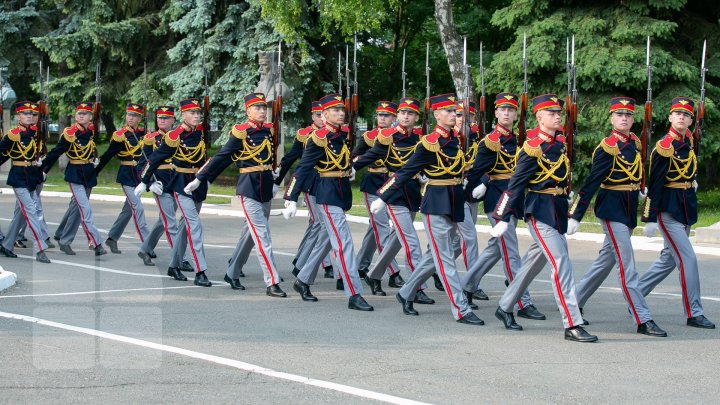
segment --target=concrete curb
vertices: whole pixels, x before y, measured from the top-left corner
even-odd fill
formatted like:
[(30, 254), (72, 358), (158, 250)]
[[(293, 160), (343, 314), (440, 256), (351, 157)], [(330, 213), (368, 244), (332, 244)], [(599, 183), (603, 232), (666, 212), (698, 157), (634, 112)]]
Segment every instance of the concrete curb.
[(695, 229), (696, 242), (701, 243), (720, 244), (720, 221), (708, 227), (700, 227)]
[(17, 275), (12, 272), (4, 270), (2, 266), (0, 266), (0, 292), (2, 292), (13, 286), (17, 283)]

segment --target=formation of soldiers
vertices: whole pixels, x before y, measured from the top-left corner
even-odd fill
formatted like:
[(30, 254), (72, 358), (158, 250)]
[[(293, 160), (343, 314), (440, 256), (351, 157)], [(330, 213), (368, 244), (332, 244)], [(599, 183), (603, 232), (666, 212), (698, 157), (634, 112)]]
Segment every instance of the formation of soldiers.
[[(294, 289), (304, 301), (317, 301), (311, 290), (319, 269), (337, 280), (337, 287), (345, 292), (350, 310), (373, 311), (363, 296), (363, 278), (372, 295), (386, 295), (380, 282), (388, 270), (390, 288), (399, 288), (396, 297), (406, 315), (419, 315), (413, 304), (435, 304), (425, 292), (429, 278), (436, 277), (435, 287), (446, 292), (453, 318), (464, 324), (484, 325), (474, 313), (475, 301), (489, 299), (479, 286), (484, 275), (499, 261), (506, 277), (506, 289), (494, 314), (508, 330), (523, 330), (514, 318), (547, 319), (534, 305), (527, 287), (546, 265), (550, 264), (552, 288), (568, 340), (590, 342), (598, 340), (584, 329), (583, 307), (613, 269), (617, 268), (624, 297), (638, 333), (653, 336), (667, 335), (655, 322), (644, 297), (677, 267), (688, 327), (715, 328), (702, 311), (697, 260), (687, 235), (697, 219), (697, 162), (690, 130), (695, 112), (693, 99), (675, 97), (669, 112), (670, 129), (652, 149), (646, 191), (640, 188), (644, 168), (639, 140), (630, 130), (634, 120), (635, 99), (614, 96), (609, 103), (610, 134), (594, 150), (590, 175), (574, 197), (568, 194), (570, 163), (562, 122), (563, 101), (551, 93), (532, 98), (532, 109), (539, 126), (528, 131), (521, 145), (514, 130), (520, 99), (513, 93), (499, 93), (495, 100), (495, 128), (483, 137), (478, 136), (475, 102), (466, 107), (451, 93), (429, 97), (436, 128), (424, 134), (416, 125), (421, 115), (421, 102), (413, 97), (377, 102), (377, 127), (363, 134), (352, 152), (348, 146), (346, 107), (340, 94), (329, 94), (311, 105), (312, 125), (298, 130), (291, 150), (273, 171), (272, 124), (267, 122), (268, 106), (263, 93), (245, 95), (246, 122), (232, 126), (227, 143), (209, 159), (202, 133), (202, 100), (192, 98), (179, 102), (181, 121), (176, 127), (174, 106), (159, 106), (156, 111), (158, 130), (149, 134), (138, 126), (145, 107), (134, 102), (127, 105), (124, 126), (113, 134), (107, 151), (98, 157), (92, 122), (93, 103), (77, 103), (74, 124), (64, 130), (57, 145), (43, 157), (37, 131), (38, 103), (25, 101), (15, 104), (17, 125), (0, 140), (0, 162), (12, 160), (8, 180), (17, 197), (15, 216), (0, 246), (3, 256), (16, 257), (13, 248), (23, 226), (27, 226), (37, 262), (50, 263), (45, 251), (54, 247), (43, 213), (40, 194), (46, 174), (63, 153), (70, 159), (64, 173), (73, 196), (55, 238), (64, 254), (75, 255), (71, 245), (80, 226), (96, 256), (107, 254), (88, 199), (98, 175), (114, 156), (120, 161), (117, 177), (127, 199), (104, 244), (114, 253), (121, 253), (116, 243), (131, 219), (142, 244), (137, 254), (145, 265), (153, 266), (154, 249), (163, 233), (172, 249), (167, 276), (186, 282), (184, 271), (194, 271), (194, 284), (209, 287), (200, 212), (210, 184), (233, 162), (238, 170), (236, 190), (246, 220), (224, 277), (233, 290), (245, 290), (239, 278), (254, 246), (263, 273), (268, 297), (287, 297), (274, 256), (269, 221), (270, 203), (293, 164), (298, 161), (284, 195), (284, 218), (293, 218), (302, 193), (310, 213), (308, 226), (293, 262)], [(581, 280), (575, 283), (565, 235), (575, 233), (595, 194), (594, 212), (607, 236), (598, 257)], [(636, 269), (630, 237), (637, 224), (637, 208), (643, 199), (642, 217), (648, 237), (660, 230), (666, 244), (657, 261), (641, 276)], [(362, 168), (368, 168), (360, 184), (371, 222), (357, 254), (345, 215), (352, 205), (351, 182)], [(475, 225), (480, 202), (493, 227), (489, 241), (480, 253)], [(140, 195), (151, 190), (161, 214), (153, 227), (148, 228)], [(515, 229), (519, 218), (527, 222), (533, 242), (521, 258)], [(429, 244), (424, 250), (413, 223), (420, 214)], [(462, 256), (468, 270), (462, 277), (457, 273), (456, 259)], [(409, 272), (404, 279), (396, 257), (399, 252)], [(469, 133), (461, 135), (462, 119), (469, 120)], [(380, 257), (372, 265), (375, 250)]]

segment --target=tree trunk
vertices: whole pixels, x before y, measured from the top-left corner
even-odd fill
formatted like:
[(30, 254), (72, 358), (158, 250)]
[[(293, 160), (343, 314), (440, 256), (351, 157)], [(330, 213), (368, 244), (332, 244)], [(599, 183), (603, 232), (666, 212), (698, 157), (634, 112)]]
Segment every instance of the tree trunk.
[[(462, 39), (457, 32), (454, 21), (452, 11), (452, 0), (435, 0), (435, 19), (439, 35), (445, 51), (451, 75), (458, 97), (464, 97), (464, 86), (463, 47)], [(470, 90), (469, 95), (471, 99), (474, 99), (474, 87), (472, 77), (469, 77), (468, 81)]]

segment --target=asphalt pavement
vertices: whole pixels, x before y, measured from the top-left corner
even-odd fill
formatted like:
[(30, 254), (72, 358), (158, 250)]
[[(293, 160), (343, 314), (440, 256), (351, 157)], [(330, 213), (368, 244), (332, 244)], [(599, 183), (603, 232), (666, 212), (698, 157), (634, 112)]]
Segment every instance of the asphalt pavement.
[[(363, 294), (376, 311), (367, 313), (347, 309), (347, 297), (335, 288), (335, 280), (320, 278), (311, 289), (320, 301), (305, 303), (292, 289), (291, 261), (308, 220), (300, 216), (288, 221), (274, 215), (270, 221), (276, 262), (285, 281), (281, 284), (288, 298), (267, 298), (257, 258), (251, 257), (244, 270), (246, 291), (233, 291), (222, 280), (228, 259), (242, 228), (243, 219), (220, 214), (210, 206), (202, 218), (212, 288), (195, 287), (191, 280), (182, 283), (165, 276), (170, 250), (163, 239), (157, 249), (156, 267), (144, 266), (136, 255), (139, 241), (131, 223), (119, 243), (123, 253), (95, 258), (80, 230), (73, 246), (78, 255), (69, 257), (56, 249), (49, 250), (50, 265), (34, 262), (31, 249), (16, 249), (19, 259), (0, 258), (0, 265), (18, 274), (18, 284), (0, 295), (0, 363), (3, 371), (0, 383), (0, 403), (57, 402), (182, 403), (413, 403), (606, 403), (610, 402), (699, 403), (717, 401), (720, 329), (702, 330), (686, 327), (677, 275), (670, 276), (647, 298), (655, 321), (670, 334), (668, 338), (652, 338), (636, 334), (614, 272), (584, 308), (589, 332), (599, 335), (599, 344), (565, 342), (547, 267), (529, 288), (537, 307), (549, 317), (544, 321), (517, 320), (526, 329), (521, 332), (508, 331), (492, 316), (504, 288), (502, 270), (497, 266), (481, 282), (491, 301), (476, 301), (481, 307), (475, 313), (487, 323), (483, 326), (460, 325), (452, 319), (447, 296), (431, 287), (426, 292), (437, 301), (436, 305), (415, 305), (421, 316), (405, 316), (384, 279), (385, 298)], [(720, 323), (720, 254), (699, 254), (703, 302), (707, 318)], [(569, 240), (576, 281), (580, 280), (601, 247), (593, 241)], [(99, 227), (105, 235), (122, 205), (118, 201), (91, 201)], [(65, 198), (45, 197), (46, 218), (53, 232), (69, 201)], [(15, 198), (0, 194), (0, 226), (6, 230)], [(638, 250), (635, 258), (642, 273), (659, 254), (651, 250)], [(356, 252), (367, 225), (351, 223)], [(150, 225), (158, 218), (154, 205), (145, 207)], [(520, 236), (521, 252), (530, 243), (530, 237)], [(481, 249), (490, 236), (479, 233)]]

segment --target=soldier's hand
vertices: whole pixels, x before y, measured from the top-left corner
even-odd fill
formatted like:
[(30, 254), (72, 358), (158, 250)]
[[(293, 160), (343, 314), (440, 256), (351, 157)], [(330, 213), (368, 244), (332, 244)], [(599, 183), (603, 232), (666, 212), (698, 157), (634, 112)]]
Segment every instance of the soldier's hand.
[(646, 199), (648, 190), (646, 186), (644, 189), (639, 192), (639, 198), (640, 200), (644, 200)]
[(93, 165), (96, 169), (100, 163), (100, 159), (99, 158), (95, 158), (93, 161)]
[(294, 201), (286, 200), (285, 203), (285, 209), (282, 210), (283, 217), (287, 220), (288, 220), (293, 217), (294, 217), (297, 211), (297, 203)]
[(570, 218), (568, 222), (567, 231), (567, 235), (571, 235), (575, 234), (578, 230), (580, 225), (579, 221), (573, 218)]
[(507, 230), (509, 225), (508, 222), (502, 221), (498, 221), (495, 226), (491, 229), (490, 234), (493, 237), (501, 237)]
[(40, 157), (35, 161), (33, 162), (33, 166), (37, 167), (41, 167), (44, 159), (44, 157)]
[(355, 171), (354, 167), (351, 167), (351, 170), (349, 178), (350, 181), (354, 181), (356, 173), (356, 169)]
[(274, 171), (272, 171), (273, 178), (274, 180), (278, 178), (280, 176), (280, 172), (281, 168), (279, 165)]
[(383, 211), (386, 207), (387, 204), (380, 198), (378, 198), (372, 202), (370, 206), (370, 210), (372, 214), (378, 214)]
[(423, 174), (419, 176), (419, 180), (421, 184), (423, 184), (428, 183), (429, 179)]
[(485, 194), (487, 190), (487, 187), (483, 184), (478, 185), (480, 186), (475, 187), (472, 191), (472, 196), (476, 199), (481, 199)]
[(195, 179), (185, 186), (184, 191), (185, 193), (190, 194), (200, 186), (201, 182), (198, 178)]
[(693, 180), (692, 185), (693, 186), (695, 191), (697, 192), (697, 190), (699, 185), (697, 181), (698, 180)]
[(272, 196), (274, 199), (277, 194), (279, 189), (279, 187), (278, 185), (273, 183), (272, 192)]
[(141, 194), (147, 191), (147, 186), (146, 184), (141, 182), (141, 183), (136, 186), (134, 192), (135, 195), (139, 197)]
[(657, 233), (658, 229), (658, 223), (656, 222), (650, 222), (645, 224), (644, 230), (645, 236), (650, 237), (655, 237)]
[(162, 195), (164, 190), (163, 191), (163, 186), (161, 182), (159, 181), (155, 181), (149, 188), (151, 192), (152, 192), (157, 195)]
[(575, 195), (574, 191), (570, 191), (567, 198), (569, 204), (572, 204), (573, 199)]

